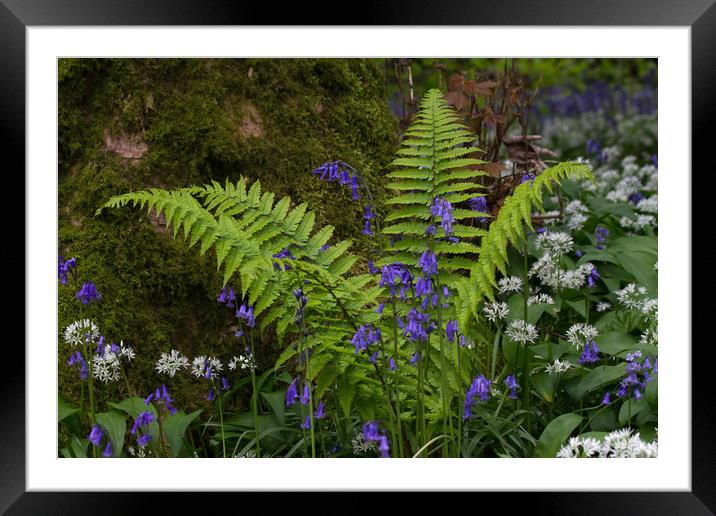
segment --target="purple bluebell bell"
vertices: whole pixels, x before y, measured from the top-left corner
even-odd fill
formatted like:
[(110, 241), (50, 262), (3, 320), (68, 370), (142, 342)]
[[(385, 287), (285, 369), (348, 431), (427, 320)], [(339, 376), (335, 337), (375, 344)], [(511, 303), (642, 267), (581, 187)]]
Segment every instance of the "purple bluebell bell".
[(300, 403), (303, 405), (308, 405), (310, 401), (310, 388), (308, 384), (306, 383), (303, 388), (302, 394), (300, 398)]
[(379, 355), (379, 351), (374, 351), (369, 358), (369, 361), (373, 364), (377, 364), (377, 359)]
[(605, 242), (607, 238), (609, 235), (609, 231), (608, 229), (598, 225), (595, 231), (595, 237), (596, 241), (600, 243)]
[(418, 261), (418, 265), (426, 276), (432, 276), (437, 274), (437, 270), (438, 266), (436, 256), (434, 252), (430, 250), (425, 250), (422, 254)]
[(232, 306), (236, 299), (234, 290), (230, 287), (224, 286), (220, 294), (217, 299), (218, 303), (223, 304), (230, 307)]
[(75, 297), (83, 303), (81, 304), (87, 305), (94, 301), (98, 301), (102, 299), (101, 293), (97, 290), (96, 286), (93, 282), (89, 281), (84, 283), (79, 291), (76, 293)]
[(373, 261), (369, 259), (368, 264), (368, 269), (370, 274), (377, 274), (381, 272), (380, 269), (376, 268)]
[(154, 415), (148, 411), (144, 411), (139, 413), (135, 419), (134, 424), (129, 433), (136, 434), (138, 429), (144, 429), (150, 425), (154, 420)]
[(244, 303), (242, 303), (235, 313), (237, 318), (245, 320), (248, 327), (252, 328), (255, 326), (254, 311), (254, 307), (248, 306)]
[(350, 184), (352, 193), (352, 199), (353, 201), (357, 201), (360, 199), (358, 178), (356, 175), (352, 175), (354, 176), (351, 176)]
[(598, 361), (600, 359), (598, 357), (599, 349), (594, 341), (585, 343), (581, 356), (578, 361), (579, 364), (593, 363)]
[(351, 340), (351, 342), (355, 347), (355, 354), (357, 355), (360, 351), (367, 350), (368, 345), (379, 341), (381, 337), (380, 331), (379, 329), (375, 329), (369, 324), (360, 326)]
[(451, 203), (443, 198), (436, 196), (431, 207), (431, 213), (433, 217), (441, 217), (441, 226), (446, 236), (452, 234), (452, 224), (454, 223), (453, 208)]
[(224, 390), (228, 390), (230, 387), (229, 383), (226, 377), (221, 377), (221, 389)]
[(433, 282), (429, 276), (423, 276), (418, 279), (415, 285), (415, 296), (418, 297), (427, 296), (433, 294)]
[(420, 356), (419, 352), (416, 351), (412, 356), (409, 362), (412, 365), (416, 365), (420, 357)]
[(606, 391), (601, 402), (602, 405), (609, 405), (611, 402), (611, 397), (610, 392)]
[(527, 174), (526, 172), (522, 177), (520, 183), (521, 184), (530, 181), (530, 187), (532, 187), (534, 182), (536, 178), (535, 174), (531, 173)]
[(102, 454), (104, 458), (108, 458), (112, 457), (113, 453), (111, 439), (107, 444)]
[(91, 444), (96, 447), (100, 446), (101, 440), (104, 434), (100, 426), (98, 425), (94, 425), (91, 430), (91, 431), (87, 438)]
[(457, 320), (450, 320), (446, 325), (446, 335), (449, 343), (450, 342), (454, 342), (458, 329)]
[(645, 196), (640, 192), (637, 192), (630, 194), (627, 199), (630, 202), (635, 205), (636, 205), (641, 201), (645, 199)]
[(66, 285), (68, 282), (68, 273), (75, 270), (76, 266), (76, 257), (71, 258), (65, 261), (63, 257), (59, 255), (58, 264), (58, 277), (62, 285)]
[(395, 371), (397, 368), (395, 361), (391, 356), (389, 359), (389, 367), (391, 371)]
[(298, 397), (297, 386), (298, 378), (294, 378), (293, 380), (287, 389), (285, 401), (286, 406), (289, 407), (293, 405), (296, 401)]
[(88, 371), (86, 362), (82, 355), (80, 351), (78, 351), (71, 355), (68, 361), (68, 365), (72, 366), (76, 364), (79, 366), (79, 373), (80, 379), (85, 380), (88, 376)]
[(503, 383), (510, 391), (508, 397), (511, 399), (517, 399), (517, 389), (520, 387), (516, 380), (515, 375), (508, 375), (505, 379)]
[(211, 387), (208, 394), (207, 399), (209, 401), (214, 401), (215, 397), (215, 392), (213, 387)]
[(431, 224), (426, 228), (425, 233), (425, 234), (429, 236), (433, 236), (434, 235), (436, 231), (436, 226), (433, 224)]
[(413, 341), (420, 341), (427, 340), (427, 333), (424, 326), (431, 320), (429, 314), (422, 313), (413, 308), (407, 313), (407, 324), (405, 324), (403, 331), (403, 335)]
[(311, 428), (311, 424), (310, 415), (306, 415), (303, 421), (300, 426), (301, 429), (308, 430)]
[[(467, 201), (468, 206), (474, 211), (484, 213), (488, 213), (489, 208), (488, 207), (487, 200), (485, 196), (481, 196), (472, 198)], [(484, 223), (488, 220), (486, 217), (478, 217), (479, 222)]]
[(596, 267), (593, 267), (588, 276), (587, 277), (588, 287), (593, 287), (596, 285), (596, 281), (600, 280), (600, 276), (598, 272)]
[(575, 249), (575, 255), (579, 258), (583, 256), (584, 254), (581, 250), (577, 249), (576, 251)]
[(468, 420), (471, 416), (471, 411), (476, 395), (480, 401), (488, 401), (490, 394), (491, 381), (486, 379), (482, 374), (474, 379), (466, 393), (464, 407), (463, 420)]
[(379, 425), (377, 421), (371, 421), (364, 424), (362, 428), (362, 432), (365, 439), (371, 441), (377, 441), (380, 437), (378, 429)]
[(387, 436), (383, 434), (380, 438), (379, 449), (382, 458), (390, 458), (390, 449)]
[(324, 401), (323, 403), (322, 401), (318, 403), (316, 410), (314, 413), (314, 417), (317, 419), (321, 419), (326, 416), (325, 415), (325, 408)]
[(375, 312), (381, 315), (385, 307), (385, 302), (381, 302), (376, 309)]

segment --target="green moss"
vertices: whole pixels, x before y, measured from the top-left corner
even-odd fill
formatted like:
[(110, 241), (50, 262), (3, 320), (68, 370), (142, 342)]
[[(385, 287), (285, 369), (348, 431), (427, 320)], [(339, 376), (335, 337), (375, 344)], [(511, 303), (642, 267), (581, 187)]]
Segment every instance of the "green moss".
[[(309, 171), (327, 160), (342, 159), (360, 170), (378, 198), (381, 194), (378, 179), (395, 150), (397, 125), (384, 99), (384, 80), (380, 64), (369, 60), (270, 59), (228, 60), (213, 59), (85, 60), (60, 60), (59, 145), (59, 254), (77, 257), (81, 281), (93, 279), (104, 296), (91, 315), (109, 341), (123, 340), (135, 347), (138, 356), (130, 371), (130, 382), (144, 395), (160, 380), (152, 370), (159, 353), (175, 347), (190, 356), (206, 352), (227, 359), (239, 349), (230, 329), (233, 316), (214, 301), (221, 285), (213, 255), (202, 257), (155, 226), (145, 212), (129, 208), (107, 211), (95, 218), (94, 211), (113, 194), (152, 187), (171, 188), (214, 180), (260, 179), (265, 189), (291, 196), (295, 203), (307, 201), (317, 213), (317, 224), (335, 224), (337, 238), (354, 238), (357, 251), (367, 253), (367, 243), (360, 233), (362, 204), (351, 202), (348, 189), (317, 180)], [(148, 151), (138, 160), (126, 160), (105, 148), (105, 131), (113, 140), (129, 134), (148, 144)], [(177, 402), (187, 409), (202, 405), (207, 385), (186, 376), (174, 379)], [(59, 330), (82, 315), (79, 304), (73, 297), (77, 287), (59, 287)], [(68, 400), (79, 400), (76, 373), (65, 365), (70, 350), (60, 343), (60, 390)], [(260, 366), (270, 366), (279, 346), (267, 334), (257, 352)], [(121, 383), (101, 390), (99, 400), (112, 400), (127, 394)]]

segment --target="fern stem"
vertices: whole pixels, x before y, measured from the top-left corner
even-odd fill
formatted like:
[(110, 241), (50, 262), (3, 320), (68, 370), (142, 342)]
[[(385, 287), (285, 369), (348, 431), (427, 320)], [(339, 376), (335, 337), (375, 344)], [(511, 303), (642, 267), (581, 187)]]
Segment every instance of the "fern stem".
[[(261, 454), (259, 429), (258, 410), (258, 393), (256, 387), (256, 380), (255, 369), (256, 363), (254, 351), (254, 340), (253, 330), (250, 330), (251, 362), (252, 395), (252, 412), (254, 423), (254, 428), (256, 436), (256, 457), (260, 458)], [(223, 421), (222, 423), (222, 433), (223, 431)]]
[[(397, 425), (398, 443), (399, 457), (403, 458), (403, 443), (400, 402), (400, 387), (397, 373), (393, 376), (394, 382), (397, 417), (396, 419)], [(395, 296), (391, 296), (391, 300), (393, 317), (392, 326), (393, 324), (393, 333), (394, 353), (396, 360), (398, 356), (398, 331), (396, 322), (397, 318), (397, 309), (395, 300)]]

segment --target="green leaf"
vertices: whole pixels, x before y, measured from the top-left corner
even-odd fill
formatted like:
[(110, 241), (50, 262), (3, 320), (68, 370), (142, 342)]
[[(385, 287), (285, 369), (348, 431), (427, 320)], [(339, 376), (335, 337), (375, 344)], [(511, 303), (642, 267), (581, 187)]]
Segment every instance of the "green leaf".
[(123, 448), (124, 440), (126, 429), (126, 415), (118, 411), (115, 410), (107, 412), (96, 414), (96, 423), (103, 427), (108, 433), (112, 443), (113, 457), (119, 457)]
[(269, 406), (281, 426), (285, 425), (285, 391), (279, 391), (277, 392), (261, 392), (260, 394)]
[(612, 366), (600, 366), (596, 367), (589, 372), (576, 387), (574, 393), (575, 399), (581, 399), (585, 394), (593, 391), (624, 377), (626, 374), (624, 364)]
[(79, 411), (79, 409), (71, 406), (62, 398), (58, 398), (58, 422), (62, 421), (67, 418)]
[(171, 449), (173, 456), (179, 456), (182, 446), (184, 435), (188, 427), (191, 423), (203, 410), (198, 410), (189, 414), (179, 411), (173, 415), (168, 416), (163, 423), (163, 431)]
[(630, 398), (623, 403), (619, 413), (619, 422), (621, 425), (625, 425), (629, 422), (630, 418), (633, 426), (636, 416), (642, 411), (649, 408), (649, 403), (644, 399), (642, 399), (635, 401)]
[(629, 351), (641, 350), (644, 355), (657, 354), (658, 351), (655, 345), (641, 344), (632, 336), (624, 332), (609, 332), (599, 336), (595, 340), (599, 348), (600, 352), (615, 356), (619, 356), (623, 358)]
[(573, 413), (568, 413), (560, 416), (550, 422), (544, 430), (539, 439), (535, 449), (535, 457), (544, 458), (554, 458), (557, 454), (561, 446), (583, 419), (583, 417)]

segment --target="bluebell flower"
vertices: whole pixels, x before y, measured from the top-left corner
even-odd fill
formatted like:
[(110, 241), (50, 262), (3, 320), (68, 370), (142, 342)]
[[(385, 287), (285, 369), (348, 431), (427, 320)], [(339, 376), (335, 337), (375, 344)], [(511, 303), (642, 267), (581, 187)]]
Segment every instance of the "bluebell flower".
[(588, 155), (597, 154), (601, 151), (601, 146), (596, 140), (590, 139), (587, 141), (586, 148), (586, 152)]
[(351, 340), (351, 342), (355, 347), (355, 352), (356, 356), (361, 350), (367, 350), (368, 345), (372, 344), (381, 340), (381, 334), (379, 329), (374, 329), (370, 324), (360, 326)]
[(645, 199), (645, 196), (640, 192), (637, 192), (630, 194), (627, 199), (630, 202), (635, 205), (636, 205), (641, 201)]
[(375, 311), (377, 313), (382, 314), (383, 311), (385, 307), (385, 302), (381, 302), (378, 306)]
[(362, 428), (362, 432), (365, 439), (371, 441), (375, 441), (379, 440), (380, 436), (378, 429), (378, 421), (372, 421), (364, 424)]
[(454, 342), (456, 333), (457, 333), (458, 329), (457, 320), (452, 320), (447, 323), (446, 328), (446, 334), (447, 338), (450, 343)]
[(597, 242), (605, 242), (607, 238), (609, 235), (609, 230), (601, 226), (597, 226), (596, 230), (595, 231), (595, 237)]
[(402, 335), (414, 341), (418, 341), (427, 340), (427, 332), (424, 326), (430, 321), (430, 315), (422, 313), (413, 308), (408, 312), (407, 319), (407, 324), (405, 324)]
[(425, 234), (429, 236), (433, 236), (434, 235), (436, 231), (436, 226), (433, 224), (431, 224), (426, 228), (425, 233)]
[(360, 196), (358, 192), (359, 188), (359, 186), (358, 179), (356, 175), (351, 176), (351, 185), (350, 183), (352, 194), (352, 200), (356, 201), (360, 199)]
[(436, 256), (434, 252), (430, 250), (425, 250), (422, 254), (418, 261), (418, 265), (426, 276), (432, 276), (437, 274), (437, 270), (438, 266)]
[(581, 250), (577, 249), (576, 251), (575, 249), (575, 255), (579, 258), (583, 256), (584, 254)]
[(319, 402), (316, 410), (314, 413), (315, 418), (318, 419), (322, 419), (325, 415), (325, 406), (323, 402)]
[(416, 365), (420, 357), (420, 356), (419, 352), (416, 351), (412, 356), (409, 362), (412, 365)]
[(416, 297), (421, 297), (425, 295), (429, 295), (433, 293), (433, 284), (431, 278), (428, 276), (423, 276), (418, 279), (415, 286), (415, 293)]
[(76, 294), (75, 297), (79, 300), (85, 305), (89, 304), (93, 301), (98, 301), (102, 299), (102, 295), (97, 289), (93, 282), (89, 281), (84, 283), (81, 288)]
[(396, 364), (393, 358), (391, 356), (389, 359), (389, 367), (391, 371), (395, 371), (397, 368)]
[(72, 366), (76, 364), (79, 366), (79, 373), (80, 379), (85, 380), (88, 375), (87, 364), (80, 351), (78, 351), (71, 355), (68, 361), (68, 365)]
[(591, 341), (586, 343), (585, 344), (581, 355), (578, 361), (579, 364), (592, 363), (596, 362), (599, 360), (598, 356), (599, 350), (595, 342)]
[(294, 378), (293, 380), (287, 389), (285, 401), (286, 406), (289, 407), (293, 405), (296, 401), (298, 397), (297, 386), (298, 378)]
[(207, 398), (208, 401), (214, 401), (215, 397), (215, 395), (214, 388), (212, 387), (209, 392)]
[(229, 383), (226, 377), (221, 377), (221, 386), (222, 390), (228, 390), (230, 387)]
[(217, 299), (220, 304), (224, 304), (227, 306), (232, 306), (232, 304), (235, 300), (235, 294), (233, 288), (224, 286), (220, 294)]
[(471, 411), (476, 395), (480, 401), (488, 401), (490, 394), (491, 381), (486, 379), (482, 374), (474, 379), (466, 393), (464, 407), (463, 420), (468, 420), (471, 416)]
[(100, 426), (98, 425), (94, 425), (91, 430), (90, 434), (87, 437), (90, 443), (91, 443), (96, 447), (100, 446), (101, 440), (104, 434)]
[(511, 399), (517, 399), (517, 390), (519, 386), (514, 375), (508, 375), (505, 379), (503, 383), (510, 391), (508, 397)]
[[(481, 196), (472, 198), (467, 201), (468, 206), (474, 211), (484, 213), (488, 213), (489, 208), (488, 207), (487, 200), (485, 196)], [(483, 217), (479, 217), (478, 220), (482, 223), (486, 222), (487, 218)]]
[(300, 399), (300, 403), (303, 405), (308, 405), (310, 400), (310, 389), (308, 384), (304, 384), (304, 386), (302, 394)]
[(104, 458), (108, 458), (112, 456), (113, 454), (111, 439), (107, 444), (102, 454)]
[(377, 364), (377, 360), (379, 353), (379, 351), (374, 351), (369, 358), (369, 361), (373, 364)]
[(148, 411), (144, 411), (139, 413), (135, 419), (134, 424), (129, 433), (136, 434), (137, 430), (145, 428), (149, 426), (154, 420), (154, 415)]
[(535, 179), (536, 178), (535, 174), (531, 173), (527, 174), (523, 174), (523, 175), (521, 179), (520, 184), (527, 182), (525, 181), (530, 181), (530, 187), (532, 187)]
[(371, 260), (369, 260), (368, 263), (368, 269), (370, 274), (377, 274), (381, 271), (379, 269), (374, 266), (374, 262)]
[(65, 261), (63, 257), (59, 255), (58, 264), (58, 277), (62, 285), (66, 285), (68, 281), (68, 273), (76, 268), (76, 257), (71, 258)]
[(436, 197), (431, 207), (431, 213), (433, 217), (441, 217), (441, 226), (446, 236), (452, 234), (452, 225), (454, 221), (453, 212), (453, 208), (450, 202), (440, 197)]
[(389, 458), (390, 456), (390, 450), (387, 436), (383, 434), (380, 438), (379, 450), (382, 458)]
[(465, 337), (464, 335), (460, 335), (459, 340), (459, 344), (461, 347), (465, 347)]
[(320, 252), (324, 252), (330, 248), (331, 247), (330, 244), (326, 244), (322, 246), (319, 249)]
[(658, 158), (657, 154), (655, 154), (651, 156), (651, 160), (655, 168), (656, 167), (658, 170)]
[(253, 328), (255, 325), (254, 312), (254, 308), (243, 303), (237, 310), (236, 314), (237, 318), (245, 320), (248, 327)]
[(593, 287), (596, 285), (596, 281), (599, 280), (600, 276), (598, 272), (596, 267), (593, 267), (588, 276), (587, 277), (588, 287)]
[(601, 402), (602, 405), (608, 405), (611, 403), (611, 399), (610, 392), (606, 391), (608, 392), (605, 392), (604, 396)]
[(303, 421), (300, 426), (301, 429), (307, 430), (311, 428), (311, 424), (310, 415), (306, 415)]

